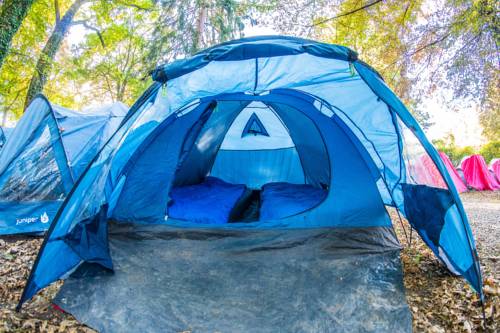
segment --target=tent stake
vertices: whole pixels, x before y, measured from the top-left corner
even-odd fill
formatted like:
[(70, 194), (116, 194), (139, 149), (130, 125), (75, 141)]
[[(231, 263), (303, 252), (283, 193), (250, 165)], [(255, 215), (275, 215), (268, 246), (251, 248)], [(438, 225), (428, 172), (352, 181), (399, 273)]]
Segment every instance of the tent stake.
[(486, 331), (487, 327), (487, 323), (486, 318), (485, 306), (484, 297), (485, 296), (481, 297), (481, 304), (482, 314), (483, 322), (483, 326)]

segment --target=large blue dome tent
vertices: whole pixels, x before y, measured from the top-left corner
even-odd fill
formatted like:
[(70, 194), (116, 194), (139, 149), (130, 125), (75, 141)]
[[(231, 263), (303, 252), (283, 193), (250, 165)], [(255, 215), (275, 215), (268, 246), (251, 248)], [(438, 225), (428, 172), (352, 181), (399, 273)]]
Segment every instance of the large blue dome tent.
[(83, 112), (77, 112), (52, 104), (42, 95), (38, 95), (32, 101), (10, 135), (9, 139), (0, 153), (0, 234), (32, 233), (47, 230), (58, 209), (76, 181), (87, 165), (117, 129), (124, 118), (128, 109), (124, 104), (118, 102), (103, 107), (91, 108)]
[[(98, 278), (69, 278), (58, 303), (91, 326), (104, 330), (116, 330), (120, 323), (131, 329), (165, 318), (166, 331), (190, 328), (237, 331), (253, 330), (264, 332), (278, 328), (288, 331), (322, 331), (341, 327), (343, 320), (352, 325), (376, 325), (366, 331), (411, 330), (411, 320), (405, 328), (381, 325), (371, 316), (382, 308), (407, 325), (409, 316), (397, 315), (378, 303), (350, 301), (353, 293), (362, 298), (372, 287), (359, 294), (353, 283), (376, 285), (387, 277), (400, 271), (399, 254), (383, 267), (397, 267), (385, 276), (381, 267), (362, 273), (362, 258), (389, 250), (400, 250), (385, 206), (397, 207), (444, 265), (455, 274), (462, 275), (482, 297), (482, 281), (474, 241), (462, 203), (446, 168), (414, 118), (377, 72), (346, 47), (290, 37), (267, 36), (240, 39), (217, 45), (189, 58), (158, 67), (152, 75), (155, 82), (134, 105), (122, 125), (86, 170), (66, 199), (49, 230), (26, 285), (19, 307), (39, 290), (86, 267), (103, 266), (116, 274)], [(358, 260), (344, 267), (332, 253), (356, 255)], [(345, 297), (345, 306), (354, 311), (338, 315), (338, 295)], [(252, 307), (252, 297), (267, 288), (261, 299), (262, 307)], [(130, 304), (121, 304), (118, 297), (128, 297), (131, 292)], [(237, 313), (235, 304), (248, 306), (247, 311)], [(160, 290), (152, 288), (154, 280), (164, 283)], [(109, 316), (116, 307), (124, 317)], [(279, 294), (281, 283), (291, 289)], [(123, 278), (138, 271), (142, 277)], [(391, 299), (387, 291), (377, 296)], [(116, 287), (122, 280), (123, 293)], [(370, 265), (379, 263), (371, 256)], [(123, 236), (134, 231), (136, 236)], [(369, 276), (363, 283), (360, 276)]]

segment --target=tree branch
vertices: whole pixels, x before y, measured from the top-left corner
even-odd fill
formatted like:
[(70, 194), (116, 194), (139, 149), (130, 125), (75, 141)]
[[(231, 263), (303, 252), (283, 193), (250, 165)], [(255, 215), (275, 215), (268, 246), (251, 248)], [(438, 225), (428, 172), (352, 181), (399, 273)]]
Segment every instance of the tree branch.
[(384, 0), (376, 0), (363, 6), (355, 9), (348, 12), (342, 13), (333, 17), (325, 19), (321, 21), (312, 24), (308, 27), (312, 27), (323, 24), (336, 19), (347, 16), (366, 9), (379, 3), (383, 1)]
[(54, 0), (54, 6), (56, 19), (56, 23), (57, 25), (60, 21), (60, 13), (59, 2), (58, 0)]
[(89, 25), (87, 20), (78, 20), (72, 22), (72, 25), (83, 25), (86, 29), (94, 31), (98, 36), (100, 40), (101, 44), (103, 48), (106, 48), (105, 42), (101, 32), (98, 28), (92, 27), (94, 26)]
[(129, 7), (131, 7), (135, 8), (139, 10), (148, 11), (152, 11), (153, 9), (154, 8), (149, 8), (138, 5), (134, 3), (129, 3), (125, 1), (116, 1), (117, 4)]

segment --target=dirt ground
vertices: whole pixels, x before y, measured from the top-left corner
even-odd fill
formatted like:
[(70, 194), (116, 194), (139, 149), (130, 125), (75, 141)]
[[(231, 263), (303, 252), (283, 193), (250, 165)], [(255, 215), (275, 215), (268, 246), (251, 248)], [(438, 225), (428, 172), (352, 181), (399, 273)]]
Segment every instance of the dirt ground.
[[(500, 332), (500, 277), (499, 273), (500, 221), (500, 192), (474, 192), (463, 195), (464, 204), (471, 222), (471, 226), (475, 236), (482, 267), (486, 298), (485, 314), (487, 318), (486, 329), (483, 325), (482, 315), (479, 299), (463, 279), (451, 276), (438, 262), (414, 232), (410, 246), (408, 242), (396, 214), (391, 213), (397, 233), (403, 246), (402, 257), (404, 272), (404, 280), (407, 291), (407, 300), (414, 317), (414, 332)], [(0, 332), (92, 332), (94, 331), (80, 324), (72, 317), (53, 308), (50, 301), (59, 288), (60, 282), (47, 288), (25, 304), (22, 311), (18, 313), (14, 310), (42, 240), (36, 237), (0, 237)], [(407, 234), (409, 229), (406, 224)]]
[(402, 253), (407, 300), (413, 315), (414, 332), (500, 332), (500, 276), (499, 272), (500, 246), (500, 192), (496, 192), (474, 192), (462, 194), (462, 198), (475, 238), (480, 259), (486, 297), (485, 313), (487, 318), (486, 329), (483, 325), (481, 306), (478, 297), (463, 279), (452, 276), (442, 267), (432, 253), (413, 231), (413, 240), (411, 246), (408, 245), (402, 231), (401, 224), (393, 217), (395, 227), (401, 243), (404, 247)]

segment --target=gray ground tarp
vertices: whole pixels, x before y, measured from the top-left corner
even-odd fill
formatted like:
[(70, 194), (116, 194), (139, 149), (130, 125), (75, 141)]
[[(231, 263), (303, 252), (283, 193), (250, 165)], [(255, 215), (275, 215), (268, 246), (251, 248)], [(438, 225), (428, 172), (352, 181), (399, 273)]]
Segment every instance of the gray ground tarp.
[(165, 227), (147, 227), (115, 226), (110, 233), (110, 243), (115, 273), (97, 273), (88, 266), (82, 267), (67, 280), (56, 298), (56, 303), (84, 323), (102, 332), (260, 332), (411, 332), (411, 316), (405, 300), (399, 249), (392, 230), (385, 228), (356, 229), (274, 230), (261, 231), (183, 230)]

